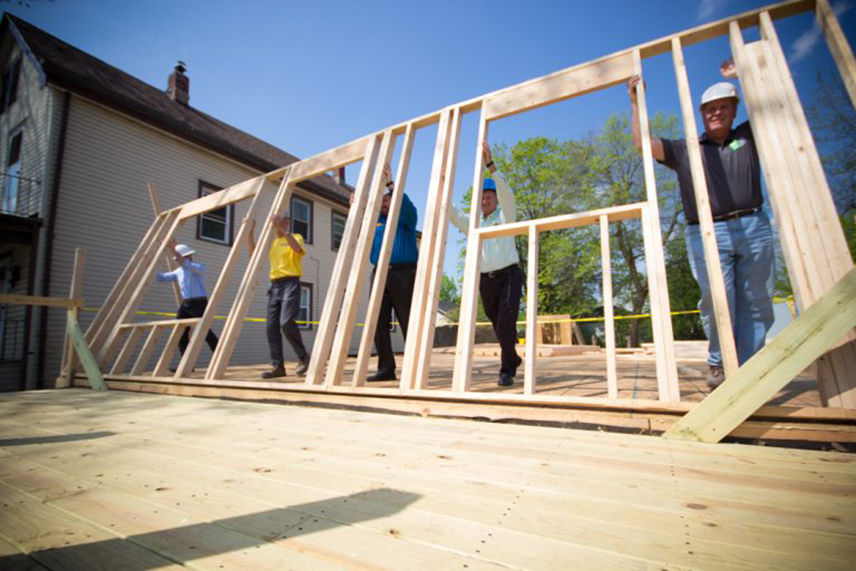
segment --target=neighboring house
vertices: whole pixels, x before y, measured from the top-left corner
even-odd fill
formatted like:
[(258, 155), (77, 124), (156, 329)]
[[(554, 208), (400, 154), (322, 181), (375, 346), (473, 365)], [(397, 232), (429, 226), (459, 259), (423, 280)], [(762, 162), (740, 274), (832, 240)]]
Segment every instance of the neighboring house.
[[(153, 183), (158, 190), (160, 208), (164, 210), (296, 161), (295, 157), (191, 107), (189, 103), (189, 81), (181, 64), (169, 75), (167, 92), (149, 85), (65, 43), (15, 16), (5, 13), (0, 24), (0, 66), (2, 70), (2, 107), (0, 111), (1, 207), (0, 222), (0, 292), (67, 297), (76, 247), (86, 252), (83, 292), (86, 307), (99, 307), (154, 218), (146, 184)], [(306, 236), (303, 303), (307, 320), (319, 319), (348, 208), (349, 188), (326, 174), (297, 185), (291, 205), (295, 229)], [(0, 391), (51, 386), (59, 370), (65, 319), (63, 310), (0, 306)], [(207, 284), (210, 293), (230, 247), (243, 247), (232, 243), (249, 204), (242, 203), (186, 222), (176, 237), (196, 249), (195, 259), (208, 265)], [(268, 358), (263, 323), (246, 323), (232, 362), (236, 364), (265, 363)], [(172, 290), (167, 284), (153, 284), (141, 309), (156, 312), (176, 310)], [(265, 316), (266, 268), (259, 279), (250, 317)], [(248, 259), (244, 255), (230, 285), (228, 302), (216, 312), (223, 316), (230, 306)], [(303, 334), (308, 345), (312, 343), (317, 326), (309, 325)], [(83, 311), (81, 319), (84, 329), (94, 316), (92, 311)], [(211, 354), (204, 347), (200, 358), (205, 362)], [(267, 191), (264, 198), (270, 203), (274, 191)]]

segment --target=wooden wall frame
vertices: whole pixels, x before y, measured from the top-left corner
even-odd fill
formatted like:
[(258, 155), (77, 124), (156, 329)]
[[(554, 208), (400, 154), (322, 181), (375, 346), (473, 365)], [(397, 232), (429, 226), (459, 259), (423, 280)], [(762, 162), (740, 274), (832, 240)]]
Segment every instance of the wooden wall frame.
[[(479, 113), (472, 188), (479, 188), (484, 171), (480, 150), (493, 121), (620, 84), (643, 71), (643, 60), (661, 53), (672, 53), (687, 138), (717, 323), (728, 377), (747, 377), (738, 366), (697, 141), (697, 127), (683, 55), (684, 47), (719, 36), (729, 36), (753, 127), (758, 130), (759, 150), (801, 312), (822, 301), (853, 266), (829, 197), (828, 187), (773, 26), (775, 20), (814, 9), (853, 99), (856, 71), (851, 51), (826, 0), (790, 0), (710, 23), (465, 101), (382, 130), (164, 212), (158, 214), (85, 335), (104, 369), (121, 377), (136, 343), (144, 343), (140, 359), (130, 367), (133, 375), (149, 371), (145, 362), (160, 335), (170, 332), (166, 349), (158, 358), (152, 376), (162, 376), (181, 329), (191, 327), (191, 340), (175, 377), (185, 377), (196, 363), (204, 336), (218, 306), (224, 304), (227, 278), (233, 272), (247, 229), (242, 224), (203, 317), (180, 323), (176, 320), (134, 325), (129, 318), (144, 294), (164, 246), (183, 222), (207, 211), (251, 199), (250, 213), (259, 219), (284, 211), (295, 183), (362, 160), (353, 200), (323, 308), (304, 389), (316, 391), (363, 391), (387, 395), (430, 394), (439, 398), (455, 398), (469, 393), (477, 305), (480, 251), (484, 239), (525, 234), (529, 239), (527, 315), (527, 348), (522, 393), (513, 397), (524, 400), (536, 397), (537, 263), (540, 231), (599, 224), (605, 307), (608, 402), (619, 402), (612, 299), (611, 264), (608, 223), (638, 217), (643, 230), (660, 402), (674, 403), (680, 400), (655, 181), (644, 82), (638, 88), (646, 201), (637, 204), (615, 205), (597, 210), (480, 229), (478, 192), (472, 195), (458, 336), (451, 390), (427, 389), (436, 311), (462, 121), (466, 114)], [(435, 124), (437, 131), (414, 295), (399, 386), (393, 390), (363, 386), (396, 224), (406, 188), (413, 138), (418, 130)], [(345, 388), (344, 370), (358, 315), (360, 293), (368, 280), (368, 261), (383, 190), (383, 165), (391, 160), (399, 136), (403, 139), (388, 223), (372, 287), (352, 378)], [(273, 232), (266, 222), (232, 305), (218, 347), (205, 374), (205, 380), (221, 379), (231, 358)], [(849, 330), (843, 339), (823, 339), (830, 351), (821, 357), (822, 387), (827, 403), (856, 408), (856, 386), (841, 372), (856, 369), (856, 335)], [(259, 213), (258, 196), (273, 184), (278, 185), (270, 213)], [(759, 27), (762, 40), (743, 43), (741, 29)], [(812, 188), (811, 208), (806, 208), (795, 188)], [(773, 139), (792, 141), (792, 145), (770, 145)], [(504, 399), (509, 395), (481, 394), (486, 398)], [(823, 241), (812, 228), (825, 228)]]

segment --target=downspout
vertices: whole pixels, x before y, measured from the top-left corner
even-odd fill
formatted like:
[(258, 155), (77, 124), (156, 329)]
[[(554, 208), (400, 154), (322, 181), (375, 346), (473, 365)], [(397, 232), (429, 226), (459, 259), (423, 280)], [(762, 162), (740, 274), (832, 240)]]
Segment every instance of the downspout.
[[(56, 223), (59, 192), (71, 98), (70, 92), (66, 91), (64, 95), (59, 140), (55, 162), (51, 190), (49, 213), (45, 242), (44, 275), (42, 282), (41, 296), (50, 296), (50, 288), (54, 239), (54, 234)], [(47, 307), (40, 307), (39, 334), (39, 344), (36, 376), (36, 389), (44, 388), (44, 378), (46, 346), (47, 318)]]
[[(24, 334), (22, 348), (22, 360), (19, 380), (21, 392), (27, 389), (26, 383), (29, 360), (29, 349), (32, 320), (33, 306), (25, 305)], [(39, 233), (40, 227), (34, 225), (31, 230), (30, 257), (30, 261), (27, 282), (27, 295), (34, 295), (35, 280), (38, 250), (39, 246)]]

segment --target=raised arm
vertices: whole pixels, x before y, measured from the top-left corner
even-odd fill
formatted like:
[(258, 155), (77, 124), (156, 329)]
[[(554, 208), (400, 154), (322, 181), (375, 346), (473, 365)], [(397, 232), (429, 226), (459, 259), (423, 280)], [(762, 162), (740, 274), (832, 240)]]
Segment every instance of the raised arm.
[(512, 222), (516, 221), (516, 206), (513, 193), (493, 162), (491, 150), (487, 142), (483, 140), (482, 145), (482, 151), (484, 163), (491, 173), (497, 187), (497, 197), (499, 205), (506, 223)]
[(273, 225), (281, 232), (291, 248), (297, 253), (304, 254), (305, 252), (300, 243), (295, 239), (283, 217), (276, 215), (272, 215), (270, 219), (272, 225)]
[[(638, 150), (642, 151), (642, 141), (641, 130), (639, 122), (639, 114), (636, 88), (641, 80), (641, 76), (635, 75), (629, 79), (627, 84), (628, 94), (630, 100), (632, 113), (631, 123), (633, 132), (634, 144)], [(658, 137), (650, 136), (651, 142), (652, 154), (655, 159), (661, 161), (665, 160), (665, 154), (662, 140)]]

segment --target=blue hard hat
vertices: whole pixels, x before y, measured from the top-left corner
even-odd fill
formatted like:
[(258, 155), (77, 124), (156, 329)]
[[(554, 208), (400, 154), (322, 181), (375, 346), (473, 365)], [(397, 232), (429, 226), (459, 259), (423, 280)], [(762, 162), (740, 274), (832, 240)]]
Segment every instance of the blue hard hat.
[(496, 184), (493, 178), (485, 178), (483, 184), (483, 191), (487, 190), (491, 190), (495, 192), (496, 192)]

